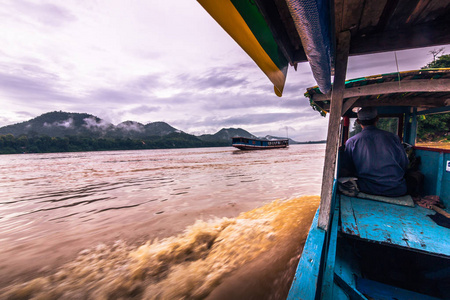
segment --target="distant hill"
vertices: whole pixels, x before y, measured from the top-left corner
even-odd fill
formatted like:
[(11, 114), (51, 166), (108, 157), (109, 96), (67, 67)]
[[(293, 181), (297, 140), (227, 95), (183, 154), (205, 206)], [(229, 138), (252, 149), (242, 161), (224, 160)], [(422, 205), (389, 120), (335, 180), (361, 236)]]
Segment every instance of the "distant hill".
[(200, 139), (204, 141), (221, 141), (226, 142), (231, 145), (231, 138), (239, 136), (240, 137), (255, 138), (257, 137), (243, 129), (239, 128), (224, 128), (214, 134), (205, 134), (198, 137)]
[(54, 112), (46, 113), (28, 121), (3, 127), (0, 128), (0, 134), (11, 134), (15, 136), (23, 135), (34, 136), (47, 135), (51, 137), (62, 137), (66, 135), (100, 135), (100, 130), (111, 129), (115, 126), (104, 121), (99, 118), (89, 114), (83, 113), (76, 113), (58, 112)]
[(162, 136), (167, 135), (174, 132), (180, 133), (183, 132), (177, 129), (164, 122), (152, 122), (154, 123), (149, 123), (145, 126), (145, 130), (148, 135), (153, 135)]
[(98, 138), (102, 137), (123, 138), (139, 139), (151, 136), (164, 136), (175, 132), (180, 133), (182, 132), (163, 122), (157, 122), (149, 123), (145, 125), (134, 121), (126, 121), (121, 123), (116, 126), (98, 117), (84, 113), (77, 113), (59, 112), (55, 111), (44, 114), (28, 121), (0, 128), (0, 134), (11, 134), (15, 136), (26, 135), (30, 137), (46, 135), (52, 137), (79, 136), (85, 136)]
[[(213, 134), (206, 134), (199, 136), (190, 135), (163, 122), (153, 122), (145, 124), (129, 120), (115, 125), (93, 115), (85, 113), (74, 113), (58, 111), (53, 111), (24, 122), (6, 126), (0, 128), (0, 154), (29, 152), (34, 153), (80, 151), (149, 149), (172, 148), (205, 147), (212, 147), (231, 146), (231, 138), (237, 136), (249, 138), (258, 138), (242, 128), (224, 128)], [(266, 136), (265, 139), (279, 139), (279, 137)], [(299, 143), (290, 139), (291, 145)], [(305, 142), (309, 144), (318, 142)]]

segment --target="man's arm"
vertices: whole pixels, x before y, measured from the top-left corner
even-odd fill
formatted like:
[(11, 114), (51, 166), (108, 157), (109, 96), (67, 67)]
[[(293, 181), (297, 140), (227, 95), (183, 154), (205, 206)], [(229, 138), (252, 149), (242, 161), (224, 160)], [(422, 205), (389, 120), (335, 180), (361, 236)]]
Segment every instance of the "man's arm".
[(406, 171), (408, 167), (409, 161), (404, 147), (401, 143), (401, 141), (399, 137), (395, 135), (397, 143), (397, 147), (399, 150), (399, 163), (403, 170), (406, 172)]
[(340, 164), (339, 177), (352, 177), (356, 175), (356, 173), (353, 161), (351, 155), (351, 146), (347, 144), (345, 146), (341, 147), (340, 152)]

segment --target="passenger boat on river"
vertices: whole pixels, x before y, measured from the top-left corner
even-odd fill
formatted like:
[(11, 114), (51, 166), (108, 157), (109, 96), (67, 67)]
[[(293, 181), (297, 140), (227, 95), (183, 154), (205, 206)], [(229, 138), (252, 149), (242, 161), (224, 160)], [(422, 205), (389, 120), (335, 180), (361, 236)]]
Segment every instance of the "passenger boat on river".
[[(450, 0), (397, 0), (393, 1), (363, 0), (197, 0), (249, 55), (274, 84), (275, 93), (281, 97), (289, 64), (297, 70), (297, 64), (308, 60), (318, 86), (307, 90), (311, 106), (322, 114), (329, 114), (329, 120), (320, 205), (310, 229), (287, 299), (449, 299), (450, 283), (450, 229), (444, 226), (450, 205), (450, 150), (415, 147), (418, 117), (423, 115), (450, 112), (450, 70), (422, 70), (373, 76), (346, 81), (348, 56), (450, 44)], [(396, 119), (396, 132), (403, 141), (413, 146), (416, 155), (421, 157), (420, 171), (425, 175), (422, 196), (437, 195), (447, 208), (438, 214), (427, 207), (419, 206), (410, 200), (383, 197), (348, 196), (338, 191), (340, 148), (348, 137), (351, 118), (356, 117), (353, 108), (376, 105), (380, 116)], [(443, 224), (434, 221), (443, 217)]]
[(289, 146), (289, 139), (276, 139), (272, 140), (264, 139), (259, 139), (240, 137), (232, 137), (232, 146), (237, 148), (241, 150), (263, 150), (270, 149), (285, 148)]

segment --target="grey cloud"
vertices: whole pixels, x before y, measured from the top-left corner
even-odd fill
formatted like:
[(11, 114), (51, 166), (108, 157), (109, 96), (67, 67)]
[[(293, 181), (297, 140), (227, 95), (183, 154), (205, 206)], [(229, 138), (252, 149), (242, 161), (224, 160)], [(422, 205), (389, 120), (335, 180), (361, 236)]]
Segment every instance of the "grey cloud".
[(130, 92), (126, 90), (109, 89), (105, 88), (103, 89), (99, 89), (92, 91), (88, 98), (90, 99), (99, 101), (105, 103), (123, 103), (121, 104), (130, 103), (141, 102), (143, 96), (136, 93)]
[(309, 102), (303, 95), (299, 97), (278, 97), (274, 94), (249, 93), (247, 94), (236, 95), (226, 92), (221, 93), (216, 93), (210, 96), (210, 101), (205, 101), (203, 108), (210, 110), (226, 110), (243, 108), (250, 111), (253, 108), (258, 108), (267, 107), (268, 109), (273, 108), (289, 108), (296, 109), (309, 107)]
[(151, 75), (146, 75), (130, 81), (126, 84), (126, 87), (135, 90), (135, 89), (139, 91), (148, 91), (152, 89), (158, 89), (160, 86), (160, 79), (161, 75), (157, 74), (153, 74)]
[(367, 70), (378, 68), (382, 68), (386, 69), (386, 67), (395, 67), (395, 60), (394, 56), (391, 52), (390, 55), (380, 55), (374, 56), (376, 55), (358, 56), (349, 58), (349, 62), (347, 72), (349, 73), (358, 72), (364, 70), (367, 72)]
[(14, 3), (17, 7), (17, 9), (21, 14), (25, 13), (44, 25), (58, 27), (63, 25), (68, 22), (76, 21), (77, 19), (70, 11), (60, 6), (54, 4), (46, 3), (33, 3), (28, 1), (20, 0), (15, 0)]
[(161, 107), (157, 106), (151, 106), (143, 105), (141, 106), (140, 106), (130, 110), (127, 111), (134, 114), (150, 113), (153, 112), (157, 112), (161, 110)]
[(194, 87), (201, 89), (216, 88), (228, 88), (236, 86), (244, 86), (248, 84), (247, 80), (239, 75), (237, 69), (233, 72), (228, 69), (222, 70), (209, 70), (206, 74), (197, 76), (193, 76), (189, 74), (183, 74), (177, 77), (178, 84), (188, 85)]
[(70, 97), (59, 91), (60, 87), (56, 87), (55, 80), (44, 75), (40, 74), (16, 74), (0, 73), (0, 90), (7, 95), (14, 97), (17, 100), (22, 101), (28, 105), (32, 103), (32, 100), (50, 100), (55, 101), (62, 100), (72, 102), (77, 98)]
[(259, 125), (273, 123), (283, 121), (295, 120), (306, 117), (310, 119), (311, 115), (309, 112), (298, 112), (294, 113), (271, 113), (251, 114), (239, 115), (228, 117), (217, 116), (207, 117), (202, 119), (180, 120), (174, 121), (173, 123), (180, 127), (188, 125), (193, 127), (196, 126), (208, 126), (220, 128), (223, 127), (236, 126), (255, 125)]
[(296, 129), (294, 127), (290, 126), (285, 126), (283, 127), (282, 127), (278, 129), (279, 131), (286, 130), (287, 129), (292, 131), (296, 131)]
[(31, 118), (35, 117), (35, 114), (33, 114), (27, 111), (17, 111), (14, 113), (20, 116), (27, 117), (31, 117)]
[(10, 119), (2, 116), (0, 116), (0, 127), (5, 126), (11, 124), (11, 123)]
[(223, 124), (229, 125), (238, 124), (244, 124), (248, 125), (263, 124), (271, 123), (281, 121), (285, 121), (297, 119), (306, 115), (303, 113), (269, 113), (265, 114), (250, 114), (230, 117), (223, 120)]

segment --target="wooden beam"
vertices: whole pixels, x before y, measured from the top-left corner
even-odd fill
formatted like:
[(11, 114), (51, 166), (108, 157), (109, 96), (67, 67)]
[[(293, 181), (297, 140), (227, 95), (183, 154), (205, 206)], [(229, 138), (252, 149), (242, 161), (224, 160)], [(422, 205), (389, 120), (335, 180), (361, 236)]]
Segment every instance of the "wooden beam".
[(360, 97), (354, 97), (352, 98), (351, 98), (345, 101), (345, 103), (343, 103), (343, 106), (341, 116), (343, 116), (355, 103), (359, 98)]
[[(427, 109), (428, 108), (434, 108), (441, 107), (450, 106), (450, 98), (441, 97), (441, 98), (426, 97), (422, 95), (419, 97), (413, 97), (391, 98), (377, 99), (373, 98), (367, 99), (362, 99), (357, 97), (348, 99), (347, 101), (343, 103), (342, 114), (343, 115), (346, 113), (351, 106), (355, 107), (378, 106), (402, 106), (409, 107), (409, 106)], [(328, 103), (326, 104), (322, 102), (315, 102), (324, 110), (329, 112), (330, 108), (330, 104)], [(353, 103), (348, 102), (353, 99), (358, 99)], [(347, 105), (349, 108), (346, 108)]]
[(407, 97), (400, 98), (396, 98), (374, 99), (361, 99), (355, 102), (355, 106), (359, 107), (374, 106), (396, 106), (429, 107), (439, 107), (446, 106), (446, 98), (419, 97), (410, 97), (412, 98)]
[(332, 195), (336, 163), (336, 158), (339, 141), (341, 112), (342, 112), (343, 98), (345, 87), (345, 82), (351, 33), (348, 31), (344, 31), (339, 34), (337, 39), (335, 69), (335, 73), (332, 93), (332, 97), (329, 120), (325, 158), (323, 173), (321, 196), (321, 200), (319, 216), (318, 227), (327, 231), (329, 225)]
[(428, 23), (411, 27), (395, 30), (373, 33), (368, 33), (352, 37), (352, 41), (350, 51), (350, 55), (358, 55), (403, 50), (443, 45), (450, 43), (450, 38), (449, 21), (441, 23)]
[[(395, 81), (373, 84), (345, 89), (344, 98), (349, 98), (376, 95), (395, 93), (429, 92), (450, 92), (450, 79), (440, 79), (436, 80), (424, 79), (418, 80), (408, 80), (399, 82)], [(312, 98), (313, 101), (322, 101), (331, 100), (330, 94), (314, 94)]]

